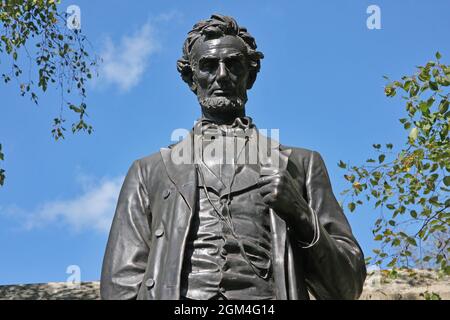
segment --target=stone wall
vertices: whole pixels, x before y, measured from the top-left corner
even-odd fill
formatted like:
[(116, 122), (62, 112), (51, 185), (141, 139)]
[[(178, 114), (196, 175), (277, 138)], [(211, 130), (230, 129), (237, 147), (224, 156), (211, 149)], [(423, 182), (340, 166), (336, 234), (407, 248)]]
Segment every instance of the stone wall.
[[(424, 300), (426, 295), (430, 296), (434, 293), (439, 295), (441, 299), (450, 300), (450, 277), (439, 275), (435, 272), (423, 270), (414, 270), (416, 271), (400, 272), (394, 276), (388, 272), (378, 272), (370, 274), (367, 278), (361, 300), (378, 300), (382, 299), (391, 300)], [(50, 283), (0, 286), (0, 300), (6, 300), (16, 299), (23, 300), (29, 299), (38, 300), (51, 300), (68, 299), (77, 300), (81, 299), (86, 300), (94, 300), (99, 299), (99, 282), (83, 282), (79, 286), (63, 283)]]

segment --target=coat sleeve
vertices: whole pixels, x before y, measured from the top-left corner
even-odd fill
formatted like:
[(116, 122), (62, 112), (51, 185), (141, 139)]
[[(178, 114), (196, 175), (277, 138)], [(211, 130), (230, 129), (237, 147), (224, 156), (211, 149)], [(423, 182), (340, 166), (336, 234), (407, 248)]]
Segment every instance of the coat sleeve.
[(136, 299), (145, 272), (150, 245), (150, 229), (149, 225), (151, 217), (149, 206), (148, 195), (143, 180), (139, 161), (135, 161), (129, 170), (121, 189), (114, 217), (111, 228), (103, 262), (100, 286), (101, 299)]
[(318, 215), (320, 227), (320, 239), (313, 247), (303, 250), (305, 254), (305, 265), (306, 281), (309, 289), (317, 299), (357, 299), (361, 295), (366, 273), (365, 263), (363, 253), (352, 233), (350, 226), (341, 207), (335, 199), (326, 167), (319, 153), (313, 151), (310, 156), (306, 174), (306, 191), (310, 208)]

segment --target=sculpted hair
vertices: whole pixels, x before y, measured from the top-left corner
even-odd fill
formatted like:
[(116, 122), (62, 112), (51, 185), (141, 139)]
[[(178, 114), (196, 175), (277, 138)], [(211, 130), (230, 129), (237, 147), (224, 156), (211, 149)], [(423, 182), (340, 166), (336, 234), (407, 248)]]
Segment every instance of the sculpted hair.
[(209, 19), (200, 21), (194, 25), (183, 45), (183, 55), (177, 62), (177, 69), (180, 73), (182, 78), (190, 87), (192, 91), (197, 92), (193, 80), (193, 75), (192, 64), (190, 59), (192, 50), (195, 44), (199, 39), (203, 40), (215, 39), (227, 35), (235, 36), (242, 39), (247, 49), (246, 55), (249, 65), (249, 77), (247, 87), (247, 89), (250, 89), (256, 79), (257, 74), (260, 70), (260, 61), (264, 56), (262, 52), (256, 51), (257, 46), (255, 40), (247, 31), (246, 27), (240, 27), (232, 17), (215, 14)]

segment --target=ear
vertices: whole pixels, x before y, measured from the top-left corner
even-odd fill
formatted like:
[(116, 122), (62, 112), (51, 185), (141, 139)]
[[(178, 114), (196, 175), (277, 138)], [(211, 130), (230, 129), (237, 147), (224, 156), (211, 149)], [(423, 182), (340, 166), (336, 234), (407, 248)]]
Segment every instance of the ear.
[(196, 93), (197, 87), (193, 78), (194, 71), (193, 73), (192, 67), (187, 59), (182, 58), (177, 61), (177, 69), (180, 73), (181, 74), (181, 78), (186, 82), (191, 90), (195, 93)]
[(192, 92), (194, 92), (195, 95), (197, 90), (197, 85), (195, 79), (194, 79), (195, 77), (193, 73), (194, 72), (191, 72), (189, 77), (185, 80)]

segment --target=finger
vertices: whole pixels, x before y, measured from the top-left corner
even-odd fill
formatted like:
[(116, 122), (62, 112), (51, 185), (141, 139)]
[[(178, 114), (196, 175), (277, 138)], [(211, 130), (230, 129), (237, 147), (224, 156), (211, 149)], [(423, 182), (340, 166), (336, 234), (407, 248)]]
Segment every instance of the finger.
[(269, 184), (264, 186), (259, 189), (259, 192), (263, 197), (269, 193), (273, 192), (274, 191), (274, 187), (271, 185)]
[(269, 205), (274, 204), (276, 200), (276, 196), (272, 193), (271, 193), (267, 194), (267, 195), (263, 197), (263, 202)]
[(260, 171), (261, 175), (266, 176), (274, 175), (279, 173), (279, 169), (278, 168), (266, 167), (262, 166)]
[(262, 186), (268, 184), (272, 182), (277, 178), (280, 176), (276, 175), (272, 175), (270, 176), (264, 176), (260, 177), (258, 182), (258, 186)]

